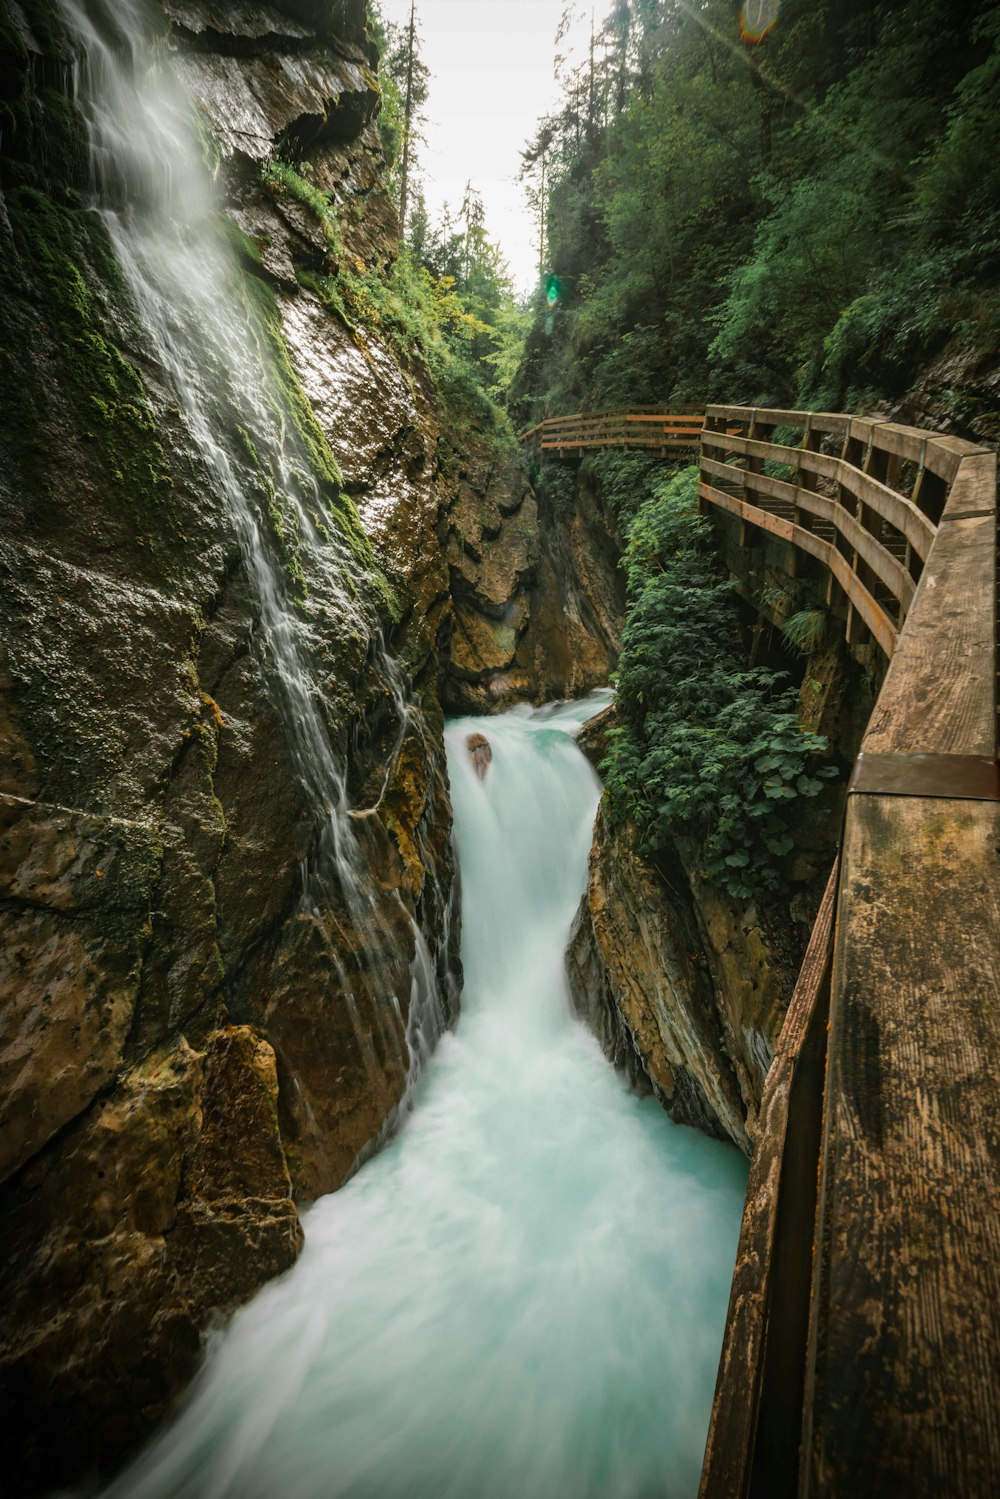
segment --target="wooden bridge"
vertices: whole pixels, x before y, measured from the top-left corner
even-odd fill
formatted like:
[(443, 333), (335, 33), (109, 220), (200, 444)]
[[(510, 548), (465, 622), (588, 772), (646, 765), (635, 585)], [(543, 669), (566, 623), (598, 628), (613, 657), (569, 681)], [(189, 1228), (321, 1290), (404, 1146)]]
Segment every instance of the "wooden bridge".
[(697, 451), (704, 422), (704, 408), (637, 406), (546, 419), (522, 434), (519, 440), (531, 450), (557, 457), (577, 456), (587, 451), (596, 451), (610, 447), (638, 449), (663, 457)]
[[(700, 501), (746, 547), (769, 537), (786, 549), (787, 569), (819, 569), (853, 646), (878, 650), (887, 669), (850, 782), (841, 846), (765, 1086), (700, 1492), (701, 1499), (839, 1499), (848, 1493), (892, 1499), (902, 1494), (984, 1499), (1000, 1493), (1000, 782), (997, 763), (997, 469), (993, 451), (888, 421), (848, 415), (708, 406), (699, 438)], [(538, 446), (563, 451), (544, 422)]]

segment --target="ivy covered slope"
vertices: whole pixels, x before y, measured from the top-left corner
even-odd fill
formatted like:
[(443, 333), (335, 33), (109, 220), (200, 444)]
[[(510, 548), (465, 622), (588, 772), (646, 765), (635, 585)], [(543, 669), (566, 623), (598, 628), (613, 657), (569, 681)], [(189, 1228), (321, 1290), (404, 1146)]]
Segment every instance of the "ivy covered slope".
[(741, 5), (731, 0), (631, 0), (608, 8), (594, 57), (569, 79), (563, 106), (540, 124), (527, 164), (547, 226), (547, 260), (562, 289), (554, 313), (540, 306), (520, 387), (527, 417), (547, 403), (554, 412), (621, 403), (702, 400), (827, 410), (889, 408), (907, 419), (995, 440), (1000, 434), (1000, 173), (991, 128), (1000, 107), (1000, 18), (993, 0), (789, 0), (746, 8), (745, 14), (775, 22), (761, 36), (740, 28)]
[(837, 769), (820, 761), (830, 746), (824, 738), (801, 727), (797, 693), (784, 675), (765, 667), (748, 668), (732, 590), (713, 553), (710, 523), (697, 510), (697, 469), (689, 468), (670, 479), (647, 472), (648, 496), (639, 506), (630, 527), (627, 555), (629, 605), (617, 682), (618, 728), (613, 731), (605, 770), (609, 804), (615, 823), (634, 823), (639, 852), (655, 855), (671, 842), (680, 845), (701, 874), (737, 900), (784, 888), (784, 860), (795, 848), (795, 831), (808, 804)]
[[(751, 1149), (764, 1078), (836, 844), (842, 791), (841, 769), (854, 753), (858, 719), (852, 708), (865, 694), (862, 675), (839, 647), (825, 642), (823, 610), (769, 609), (786, 620), (784, 631), (773, 626), (761, 659), (762, 628), (751, 629), (720, 559), (710, 523), (697, 514), (697, 470), (676, 470), (636, 455), (619, 454), (592, 461), (590, 483), (600, 487), (627, 537), (628, 600), (614, 709), (584, 735), (607, 783), (591, 857), (589, 886), (572, 937), (569, 962), (574, 998), (614, 1059), (653, 1088), (672, 1116)], [(797, 584), (768, 571), (771, 604), (788, 605)]]

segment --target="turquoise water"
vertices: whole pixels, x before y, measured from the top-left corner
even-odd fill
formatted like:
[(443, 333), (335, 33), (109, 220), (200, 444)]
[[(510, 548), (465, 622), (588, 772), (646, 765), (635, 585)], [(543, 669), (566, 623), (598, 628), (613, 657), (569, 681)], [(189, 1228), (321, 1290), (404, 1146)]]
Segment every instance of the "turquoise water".
[[(592, 702), (451, 724), (448, 743), (462, 881), (465, 990), (460, 1026), (443, 1039), (416, 1093), (415, 1107), (395, 1139), (341, 1191), (317, 1202), (306, 1216), (306, 1246), (298, 1265), (236, 1316), (216, 1344), (180, 1418), (108, 1492), (117, 1499), (504, 1499), (676, 1499), (696, 1494), (745, 1186), (745, 1166), (734, 1149), (672, 1124), (654, 1100), (634, 1097), (569, 1010), (562, 959), (583, 884), (599, 787), (570, 733), (598, 704)], [(476, 729), (490, 738), (494, 762), (480, 783), (466, 754), (465, 737)]]

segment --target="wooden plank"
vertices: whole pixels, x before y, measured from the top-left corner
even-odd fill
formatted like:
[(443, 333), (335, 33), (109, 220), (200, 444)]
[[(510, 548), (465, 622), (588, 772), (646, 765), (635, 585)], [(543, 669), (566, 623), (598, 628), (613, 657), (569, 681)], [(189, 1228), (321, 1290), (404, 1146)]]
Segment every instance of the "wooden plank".
[(994, 591), (996, 540), (993, 517), (943, 522), (926, 564), (898, 648), (874, 710), (863, 743), (864, 752), (913, 752), (993, 756), (996, 746), (995, 695)]
[(654, 414), (643, 414), (629, 413), (624, 417), (625, 423), (671, 425), (679, 425), (692, 432), (701, 433), (701, 423), (693, 423), (689, 414), (658, 413)]
[(972, 450), (963, 458), (942, 515), (942, 522), (964, 514), (969, 511), (987, 510), (995, 515), (997, 508), (997, 456), (993, 451)]
[(1000, 1494), (1000, 880), (996, 879), (1000, 804), (853, 795), (847, 815), (833, 980), (818, 1272), (814, 1278), (814, 1316), (808, 1352), (803, 1497), (825, 1499), (861, 1491), (875, 1499)]
[[(905, 616), (915, 593), (916, 585), (899, 560), (877, 542), (851, 514), (835, 501), (764, 474), (750, 474), (707, 459), (704, 468), (709, 472), (740, 475), (749, 500), (754, 495), (770, 495), (833, 525), (899, 601)], [(859, 598), (852, 585), (844, 585), (840, 566), (825, 555), (823, 559), (851, 598)], [(813, 548), (802, 543), (801, 535), (788, 534), (786, 540), (816, 556)], [(876, 628), (881, 631), (885, 613), (881, 609)], [(872, 627), (859, 599), (859, 605), (868, 627)], [(796, 525), (792, 532), (803, 530)]]
[[(750, 1487), (769, 1332), (787, 1321), (787, 1284), (774, 1274), (782, 1225), (786, 1249), (807, 1267), (814, 1218), (786, 1155), (792, 1131), (807, 1168), (815, 1203), (815, 1160), (818, 1150), (820, 1089), (810, 1074), (811, 1060), (823, 1061), (838, 866), (832, 870), (766, 1080), (758, 1120), (758, 1135), (752, 1159), (725, 1332), (698, 1499), (742, 1499)], [(809, 1141), (803, 1138), (810, 1093), (815, 1114)], [(804, 1244), (799, 1210), (806, 1208)], [(807, 1313), (808, 1289), (805, 1285), (801, 1315)], [(798, 1417), (790, 1451), (796, 1456)], [(809, 1056), (819, 1042), (819, 1057)]]
[(657, 451), (664, 449), (680, 452), (695, 452), (697, 448), (697, 434), (689, 439), (659, 436), (588, 437), (577, 439), (554, 437), (541, 442), (540, 447), (544, 451), (613, 447), (622, 447), (646, 450), (653, 449)]
[(747, 491), (771, 494), (781, 499), (790, 493), (797, 508), (831, 523), (860, 557), (893, 594), (902, 607), (904, 616), (912, 601), (916, 586), (911, 576), (895, 556), (889, 552), (843, 507), (825, 497), (764, 475), (749, 474), (745, 475)]
[(851, 436), (866, 446), (873, 446), (880, 451), (919, 465), (923, 463), (929, 471), (950, 482), (954, 475), (956, 464), (946, 451), (939, 447), (933, 435), (922, 430), (884, 420), (856, 417), (851, 422)]
[(928, 470), (950, 484), (956, 477), (961, 460), (969, 455), (982, 452), (981, 446), (949, 435), (930, 433), (922, 429), (894, 422), (854, 417), (851, 423), (851, 435), (866, 443), (870, 443), (877, 449), (917, 464), (924, 463)]
[[(801, 1499), (831, 1499), (856, 1489), (886, 1499), (901, 1493), (976, 1496), (1000, 1492), (1000, 849), (1000, 806), (994, 803), (857, 795), (850, 797), (833, 990), (830, 1078), (803, 1424), (804, 1469), (799, 1476), (789, 1421), (802, 1351), (795, 1332), (768, 1356), (770, 1301), (793, 1286), (802, 1266), (766, 1244), (767, 1223), (781, 1220), (774, 1159), (751, 1176), (755, 1210), (741, 1247), (703, 1481), (703, 1499), (799, 1493)], [(709, 430), (703, 435), (701, 498), (823, 559), (860, 617), (879, 639), (877, 606), (838, 549), (750, 501), (755, 495), (832, 521), (862, 562), (913, 598), (898, 648), (887, 621), (883, 647), (893, 660), (863, 747), (866, 752), (993, 756), (995, 752), (996, 459), (989, 452), (897, 424), (853, 418), (841, 430), (855, 463)], [(769, 459), (836, 481), (849, 495), (894, 527), (927, 562), (916, 592), (904, 571), (846, 507), (788, 482), (718, 461), (733, 452), (757, 468)], [(925, 465), (928, 473), (953, 481), (938, 533), (910, 501), (859, 468), (874, 451)], [(736, 420), (760, 430), (797, 414), (709, 406), (705, 426)], [(780, 1111), (784, 1079), (777, 1059), (766, 1097)], [(744, 495), (730, 495), (708, 483), (709, 475), (744, 486)]]
[(843, 464), (841, 469), (850, 471), (843, 474), (842, 481), (859, 500), (868, 505), (905, 537), (922, 561), (927, 559), (937, 529), (911, 500), (857, 469), (849, 469), (849, 465)]
[(712, 403), (706, 407), (706, 415), (720, 420), (740, 420), (748, 424), (756, 417), (765, 419), (769, 424), (804, 428), (809, 426), (812, 430), (843, 437), (848, 431), (851, 418), (845, 414), (731, 406)]

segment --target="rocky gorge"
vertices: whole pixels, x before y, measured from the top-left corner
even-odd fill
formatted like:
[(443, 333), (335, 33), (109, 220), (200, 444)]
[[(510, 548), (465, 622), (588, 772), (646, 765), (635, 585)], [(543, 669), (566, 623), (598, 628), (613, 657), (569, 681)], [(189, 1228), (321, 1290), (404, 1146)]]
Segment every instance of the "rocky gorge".
[[(198, 1364), (204, 1330), (294, 1261), (303, 1239), (297, 1206), (341, 1186), (393, 1127), (421, 1061), (459, 1012), (459, 917), (443, 716), (578, 695), (606, 681), (616, 662), (624, 605), (616, 524), (598, 489), (582, 486), (568, 509), (533, 491), (517, 448), (476, 417), (454, 409), (426, 363), (373, 307), (365, 317), (338, 299), (338, 281), (388, 273), (399, 241), (377, 130), (379, 86), (362, 0), (286, 0), (266, 5), (167, 0), (153, 7), (159, 59), (191, 101), (227, 290), (220, 335), (175, 365), (167, 345), (183, 309), (143, 307), (115, 236), (124, 200), (152, 192), (142, 161), (100, 192), (72, 3), (2, 0), (2, 85), (0, 543), (4, 603), (0, 690), (0, 841), (3, 1327), (0, 1373), (12, 1495), (38, 1494), (112, 1470), (162, 1419)], [(578, 1000), (614, 1057), (650, 1083), (674, 1116), (749, 1149), (770, 1049), (794, 980), (797, 938), (680, 869), (653, 869), (602, 816), (569, 961)], [(226, 385), (227, 357), (250, 360), (249, 393)], [(99, 42), (117, 55), (134, 43), (104, 16)]]

